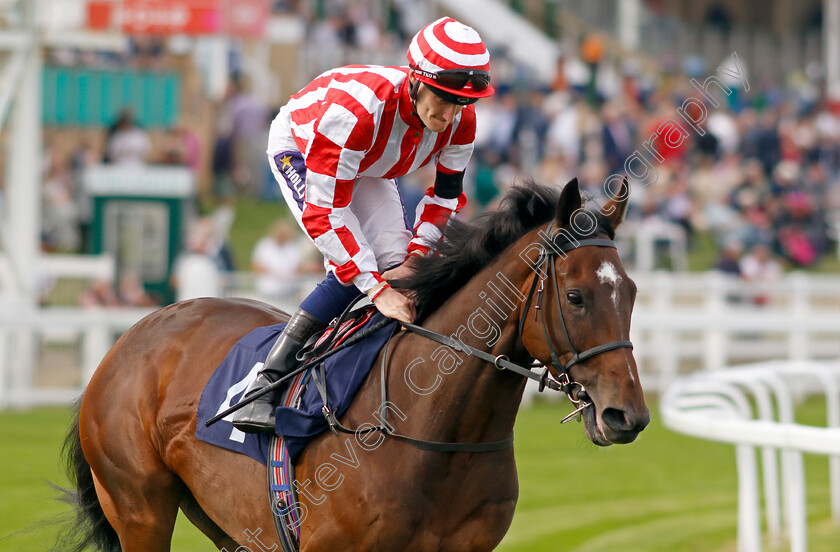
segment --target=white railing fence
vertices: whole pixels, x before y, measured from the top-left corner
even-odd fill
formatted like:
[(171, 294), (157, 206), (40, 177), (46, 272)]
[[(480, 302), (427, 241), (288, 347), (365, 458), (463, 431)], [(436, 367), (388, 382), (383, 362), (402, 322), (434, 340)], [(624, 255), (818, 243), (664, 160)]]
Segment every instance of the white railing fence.
[(115, 275), (114, 259), (108, 256), (44, 255), (38, 261), (36, 272), (39, 276), (38, 287), (42, 294), (40, 306), (28, 304), (15, 295), (13, 277), (1, 268), (8, 263), (0, 255), (0, 408), (30, 406), (44, 404), (68, 404), (78, 396), (108, 350), (122, 333), (148, 313), (151, 309), (123, 308), (83, 308), (78, 305), (79, 296), (96, 281), (113, 282)]
[(789, 273), (777, 282), (761, 284), (747, 283), (716, 272), (698, 273), (660, 273), (631, 274), (639, 289), (632, 320), (631, 338), (635, 346), (634, 352), (646, 390), (660, 391), (679, 375), (697, 370), (714, 371), (733, 364), (778, 358), (800, 360), (840, 358), (840, 276)]
[[(662, 272), (630, 273), (639, 288), (631, 325), (631, 338), (643, 386), (646, 392), (659, 393), (681, 375), (697, 371), (718, 371), (722, 367), (740, 363), (777, 359), (812, 360), (840, 358), (840, 276), (790, 273), (777, 282), (761, 284), (747, 283), (717, 272), (693, 273)], [(528, 385), (524, 401), (527, 405), (537, 393), (537, 387)]]
[[(763, 477), (764, 516), (771, 546), (776, 549), (787, 537), (792, 552), (805, 552), (807, 547), (806, 487), (803, 452), (829, 456), (829, 491), (832, 521), (840, 526), (840, 362), (772, 361), (710, 372), (699, 372), (673, 381), (661, 398), (661, 413), (665, 426), (675, 431), (699, 438), (735, 444), (738, 479), (738, 552), (757, 552), (762, 549), (760, 472)], [(796, 405), (806, 396), (819, 396), (825, 399), (825, 426), (804, 425), (796, 422)]]
[(52, 404), (69, 404), (80, 395), (101, 360), (119, 336), (148, 313), (150, 309), (129, 308), (85, 309), (71, 307), (39, 308), (20, 306), (16, 308), (0, 308), (0, 407), (23, 407)]
[(258, 283), (259, 276), (252, 272), (237, 271), (223, 274), (221, 284), (220, 297), (241, 297), (250, 298), (266, 302), (273, 305), (290, 314), (294, 312), (300, 304), (323, 278), (323, 275), (302, 275), (293, 281), (289, 281), (282, 294), (278, 295), (268, 295), (261, 292)]
[[(715, 371), (720, 367), (738, 363), (782, 358), (800, 360), (840, 358), (840, 277), (792, 273), (775, 283), (759, 286), (746, 284), (717, 273), (653, 273), (631, 273), (639, 289), (630, 332), (645, 391), (661, 391), (680, 375), (699, 370)], [(81, 391), (98, 363), (119, 335), (147, 313), (149, 309), (104, 308), (90, 309), (77, 307), (76, 295), (91, 282), (115, 277), (112, 259), (69, 256), (45, 257), (40, 266), (46, 305), (36, 308), (22, 306), (11, 293), (5, 293), (3, 259), (0, 255), (0, 406), (66, 402)], [(293, 283), (282, 297), (267, 297), (259, 293), (255, 274), (240, 272), (224, 275), (221, 296), (263, 299), (291, 313), (321, 278), (311, 275)]]

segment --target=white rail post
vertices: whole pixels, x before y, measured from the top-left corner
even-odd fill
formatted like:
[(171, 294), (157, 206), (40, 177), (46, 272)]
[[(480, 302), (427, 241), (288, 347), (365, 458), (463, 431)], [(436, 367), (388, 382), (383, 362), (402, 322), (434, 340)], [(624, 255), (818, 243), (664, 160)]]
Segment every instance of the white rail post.
[[(659, 371), (658, 386), (662, 390), (675, 379), (678, 373), (678, 353), (677, 332), (671, 331), (664, 327), (654, 332), (653, 345), (654, 350), (660, 351), (658, 365)], [(659, 272), (655, 276), (655, 285), (653, 307), (658, 316), (665, 318), (674, 310), (674, 296), (673, 281), (669, 273)]]
[(81, 380), (80, 383), (81, 387), (86, 387), (98, 366), (101, 361), (109, 349), (111, 345), (108, 326), (102, 323), (97, 323), (85, 331), (83, 335), (82, 352)]
[(738, 552), (761, 552), (762, 548), (761, 539), (761, 533), (758, 474), (756, 463), (755, 447), (748, 445), (736, 445), (736, 465), (738, 477), (738, 525), (737, 532)]
[[(41, 118), (40, 114), (42, 53), (38, 40), (39, 34), (37, 24), (39, 0), (29, 0), (20, 4), (22, 16), (22, 27), (27, 43), (19, 49), (23, 56), (23, 69), (10, 112), (10, 132), (12, 139), (8, 140), (7, 171), (8, 205), (5, 210), (8, 221), (0, 221), (4, 225), (5, 245), (14, 274), (17, 296), (31, 308), (37, 306), (35, 268), (35, 260), (40, 248), (41, 202), (40, 162), (42, 150)], [(13, 332), (15, 339), (10, 382), (10, 399), (17, 402), (20, 392), (30, 379), (33, 371), (32, 361), (35, 355), (32, 328), (25, 326)], [(16, 83), (4, 83), (13, 87)]]
[(9, 339), (8, 332), (0, 327), (0, 410), (7, 408), (9, 406), (11, 398), (11, 391), (9, 385), (9, 373), (10, 359), (8, 343)]
[[(778, 547), (781, 543), (782, 538), (781, 519), (781, 499), (779, 484), (778, 450), (774, 446), (761, 446), (763, 485), (765, 496), (765, 517), (772, 547)], [(772, 397), (769, 390), (764, 382), (745, 382), (752, 392), (756, 402), (758, 417), (771, 422), (775, 421)]]
[[(802, 452), (794, 448), (781, 448), (783, 497), (786, 506), (785, 517), (785, 523), (789, 533), (791, 552), (807, 552), (807, 535), (804, 468), (802, 458)], [(775, 371), (765, 370), (760, 375), (761, 379), (767, 383), (775, 394), (778, 413), (778, 421), (782, 424), (795, 424), (793, 398), (790, 389)]]
[(824, 46), (823, 51), (826, 74), (826, 91), (829, 97), (835, 100), (840, 100), (840, 0), (823, 0), (823, 36)]
[[(837, 384), (840, 377), (837, 373), (823, 373), (823, 379), (826, 393), (827, 427), (832, 428), (836, 428), (840, 427), (840, 385)], [(835, 524), (840, 524), (840, 456), (834, 455), (829, 457), (830, 499), (832, 518)]]
[(809, 283), (806, 275), (799, 273), (790, 274), (791, 292), (789, 298), (791, 302), (789, 306), (792, 322), (788, 341), (789, 347), (789, 358), (793, 360), (807, 360), (809, 351), (809, 331), (804, 324), (795, 322), (806, 322), (808, 315), (811, 311), (810, 302)]
[[(706, 353), (704, 359), (704, 368), (708, 371), (720, 370), (727, 363), (727, 339), (725, 331), (713, 326), (705, 329), (705, 340)], [(722, 320), (726, 307), (726, 292), (728, 287), (724, 276), (718, 273), (708, 273), (709, 287), (706, 307), (706, 311), (711, 320)]]
[[(753, 446), (767, 447), (781, 452), (783, 513), (785, 529), (792, 552), (805, 552), (807, 548), (807, 512), (805, 475), (803, 457), (805, 452), (830, 456), (840, 455), (840, 391), (840, 363), (805, 361), (767, 361), (744, 367), (734, 367), (709, 374), (695, 375), (677, 379), (663, 394), (661, 411), (664, 425), (673, 430), (704, 439), (731, 443), (736, 446), (739, 482), (739, 505), (738, 552), (753, 552), (761, 549), (759, 497)], [(828, 427), (797, 424), (795, 420), (794, 398), (801, 392), (815, 394), (826, 393)], [(768, 388), (775, 400), (776, 414), (768, 416), (769, 411)], [(752, 393), (759, 411), (758, 419), (754, 418), (748, 393)], [(774, 477), (765, 467), (764, 477)]]
[[(38, 350), (36, 346), (35, 330), (31, 324), (23, 324), (20, 328), (11, 332), (12, 339), (10, 361), (9, 397), (11, 406), (24, 406), (34, 387), (36, 371), (38, 367)], [(30, 318), (31, 312), (24, 316)]]

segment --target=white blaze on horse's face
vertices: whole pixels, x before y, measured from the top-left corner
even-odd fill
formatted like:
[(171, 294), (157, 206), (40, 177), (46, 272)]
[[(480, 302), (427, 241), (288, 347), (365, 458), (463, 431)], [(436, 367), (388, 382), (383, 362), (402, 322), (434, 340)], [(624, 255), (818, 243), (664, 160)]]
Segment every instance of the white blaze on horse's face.
[(613, 288), (611, 296), (614, 305), (618, 310), (619, 296), (618, 289), (622, 279), (615, 267), (610, 261), (603, 261), (596, 273), (600, 283), (605, 284), (610, 284)]
[[(596, 272), (596, 274), (601, 284), (608, 284), (612, 286), (611, 298), (618, 313), (619, 299), (619, 286), (623, 279), (619, 274), (615, 266), (611, 262), (604, 260)], [(635, 382), (632, 370), (629, 363), (627, 367), (632, 382)]]

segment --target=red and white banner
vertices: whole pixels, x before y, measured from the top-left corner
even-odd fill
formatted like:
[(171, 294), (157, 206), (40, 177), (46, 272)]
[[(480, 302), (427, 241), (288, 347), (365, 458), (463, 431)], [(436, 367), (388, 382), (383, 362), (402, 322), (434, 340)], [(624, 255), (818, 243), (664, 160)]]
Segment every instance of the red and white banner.
[(203, 35), (208, 34), (226, 34), (253, 37), (262, 36), (268, 14), (268, 0), (123, 0), (119, 1), (89, 0), (87, 4), (87, 16), (88, 28), (96, 30), (118, 30), (128, 34), (160, 35), (181, 34)]

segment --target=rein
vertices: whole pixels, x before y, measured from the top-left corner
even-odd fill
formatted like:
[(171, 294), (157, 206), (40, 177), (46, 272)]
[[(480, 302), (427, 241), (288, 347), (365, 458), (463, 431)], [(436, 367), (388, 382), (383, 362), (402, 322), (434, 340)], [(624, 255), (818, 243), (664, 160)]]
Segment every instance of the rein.
[[(570, 370), (574, 366), (602, 353), (621, 348), (634, 348), (630, 340), (618, 340), (595, 346), (579, 352), (572, 342), (562, 312), (554, 260), (556, 256), (578, 248), (587, 246), (616, 248), (615, 242), (609, 239), (591, 238), (578, 241), (568, 241), (561, 244), (544, 243), (538, 262), (538, 270), (527, 297), (518, 326), (518, 331), (521, 339), (527, 314), (530, 310), (536, 292), (535, 317), (542, 317), (542, 327), (551, 357), (551, 363), (558, 375), (556, 380), (547, 369), (540, 375), (530, 371), (534, 366), (522, 366), (512, 362), (504, 355), (494, 356), (451, 337), (410, 323), (401, 323), (407, 330), (444, 345), (455, 351), (463, 352), (492, 364), (499, 370), (508, 370), (539, 382), (539, 392), (547, 388), (565, 393), (577, 408), (560, 421), (566, 423), (594, 404), (584, 399), (586, 391), (584, 386), (572, 378)], [(389, 340), (383, 352), (380, 371), (381, 385), (381, 425), (352, 430), (342, 425), (328, 406), (324, 366), (321, 362), (311, 374), (324, 403), (322, 411), (333, 433), (364, 434), (376, 431), (406, 442), (422, 450), (437, 452), (491, 452), (505, 449), (513, 445), (513, 435), (498, 441), (479, 443), (438, 442), (414, 438), (396, 433), (385, 419), (387, 399), (385, 372)], [(552, 344), (542, 306), (544, 281), (548, 276), (553, 282), (556, 308), (567, 343), (573, 355), (569, 362), (563, 364)], [(553, 232), (553, 222), (548, 229), (548, 236)]]

